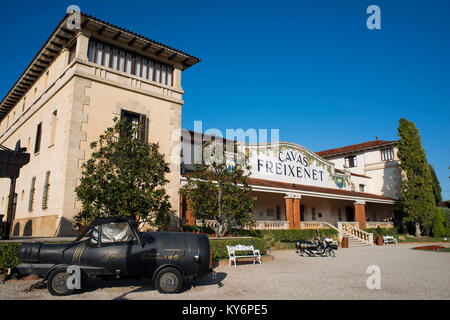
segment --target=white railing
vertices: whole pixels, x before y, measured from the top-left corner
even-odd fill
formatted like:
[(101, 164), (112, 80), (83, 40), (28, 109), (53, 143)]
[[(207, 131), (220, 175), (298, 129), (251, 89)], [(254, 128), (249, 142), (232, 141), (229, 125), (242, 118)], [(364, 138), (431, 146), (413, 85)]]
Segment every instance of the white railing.
[[(255, 224), (242, 226), (243, 229), (255, 229), (259, 230), (266, 229), (276, 230), (283, 229), (289, 229), (289, 221), (271, 220), (266, 221), (258, 220), (254, 223)], [(212, 220), (205, 220), (203, 224), (201, 220), (197, 220), (196, 223), (197, 226), (202, 226), (214, 228), (216, 227), (216, 221)], [(240, 227), (238, 226), (233, 226), (236, 227)]]
[(338, 230), (336, 227), (329, 223), (324, 221), (301, 221), (300, 224), (301, 225), (300, 228), (303, 229), (323, 229), (332, 228)]
[[(282, 220), (257, 220), (254, 224), (242, 226), (243, 229), (248, 229), (265, 230), (263, 229), (276, 230), (289, 229), (289, 222)], [(334, 226), (326, 221), (300, 221), (300, 229), (326, 229), (331, 228), (337, 230), (339, 229)], [(215, 228), (216, 224), (215, 220), (205, 220), (203, 224), (201, 220), (197, 220), (196, 223), (199, 226), (204, 226), (208, 227)], [(239, 227), (238, 225), (234, 227)]]
[(254, 225), (254, 228), (258, 230), (263, 229), (277, 230), (282, 229), (289, 229), (289, 222), (287, 221), (281, 221), (277, 220), (279, 221), (256, 221)]
[(217, 223), (216, 222), (215, 220), (202, 220), (204, 221), (196, 219), (196, 224), (197, 226), (201, 226), (215, 228)]
[(394, 227), (394, 223), (392, 222), (374, 221), (367, 221), (366, 224), (366, 228), (377, 228), (378, 226), (381, 228), (392, 228)]
[(339, 226), (343, 224), (357, 228), (359, 228), (359, 222), (357, 221), (349, 221), (343, 222), (339, 221), (341, 222), (337, 222), (338, 229), (340, 229), (340, 227)]
[(356, 238), (365, 242), (370, 245), (373, 245), (373, 233), (369, 233), (359, 229), (359, 223), (357, 222), (338, 222), (339, 237), (341, 240), (344, 235), (350, 235)]

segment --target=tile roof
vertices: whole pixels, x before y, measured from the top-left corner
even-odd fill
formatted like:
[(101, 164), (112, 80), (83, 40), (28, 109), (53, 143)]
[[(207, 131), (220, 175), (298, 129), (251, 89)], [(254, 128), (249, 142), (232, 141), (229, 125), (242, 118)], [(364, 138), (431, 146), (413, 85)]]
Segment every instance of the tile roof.
[(329, 188), (320, 187), (295, 184), (255, 178), (248, 178), (249, 184), (253, 186), (259, 186), (279, 188), (283, 188), (293, 190), (306, 191), (324, 193), (340, 195), (362, 198), (369, 198), (381, 200), (387, 200), (396, 201), (396, 199), (384, 196), (369, 193), (352, 191)]
[(396, 144), (398, 142), (396, 141), (373, 140), (373, 141), (366, 142), (347, 146), (316, 152), (315, 153), (320, 156), (323, 157), (327, 157), (344, 153), (354, 152), (381, 146), (388, 145)]

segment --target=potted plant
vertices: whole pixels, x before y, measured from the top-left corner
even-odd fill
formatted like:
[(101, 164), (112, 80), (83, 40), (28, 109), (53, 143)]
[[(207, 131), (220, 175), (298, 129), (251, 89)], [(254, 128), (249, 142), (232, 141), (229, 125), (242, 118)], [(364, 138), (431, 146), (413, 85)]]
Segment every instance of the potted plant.
[(383, 245), (383, 242), (382, 231), (380, 227), (381, 226), (378, 226), (375, 232), (376, 242), (377, 245)]

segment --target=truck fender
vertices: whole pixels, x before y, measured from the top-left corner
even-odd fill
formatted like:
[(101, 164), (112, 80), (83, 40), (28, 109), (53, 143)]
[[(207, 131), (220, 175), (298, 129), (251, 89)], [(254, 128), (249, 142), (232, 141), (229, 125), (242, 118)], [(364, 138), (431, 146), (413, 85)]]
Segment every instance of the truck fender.
[(51, 272), (56, 269), (65, 269), (65, 270), (70, 266), (67, 264), (58, 264), (56, 265), (55, 265), (51, 268), (48, 270), (43, 279), (45, 281), (47, 280)]
[(177, 265), (173, 264), (165, 264), (158, 267), (153, 274), (152, 279), (152, 281), (155, 281), (156, 276), (158, 273), (160, 271), (165, 268), (170, 267), (172, 267), (178, 270), (182, 276), (185, 276), (185, 272)]

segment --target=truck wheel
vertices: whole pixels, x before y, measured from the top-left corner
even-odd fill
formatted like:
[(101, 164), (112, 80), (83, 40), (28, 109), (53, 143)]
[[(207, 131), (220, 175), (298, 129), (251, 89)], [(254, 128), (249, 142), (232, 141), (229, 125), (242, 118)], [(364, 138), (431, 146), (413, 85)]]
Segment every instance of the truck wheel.
[(159, 271), (155, 279), (155, 285), (157, 289), (160, 293), (167, 294), (177, 293), (181, 290), (182, 284), (182, 277), (179, 271), (175, 268), (171, 267), (167, 267)]
[(67, 286), (66, 282), (70, 275), (64, 270), (62, 269), (57, 270), (59, 269), (52, 271), (47, 280), (47, 286), (48, 290), (52, 295), (59, 296), (64, 296), (72, 294), (75, 290), (73, 289), (69, 289)]

